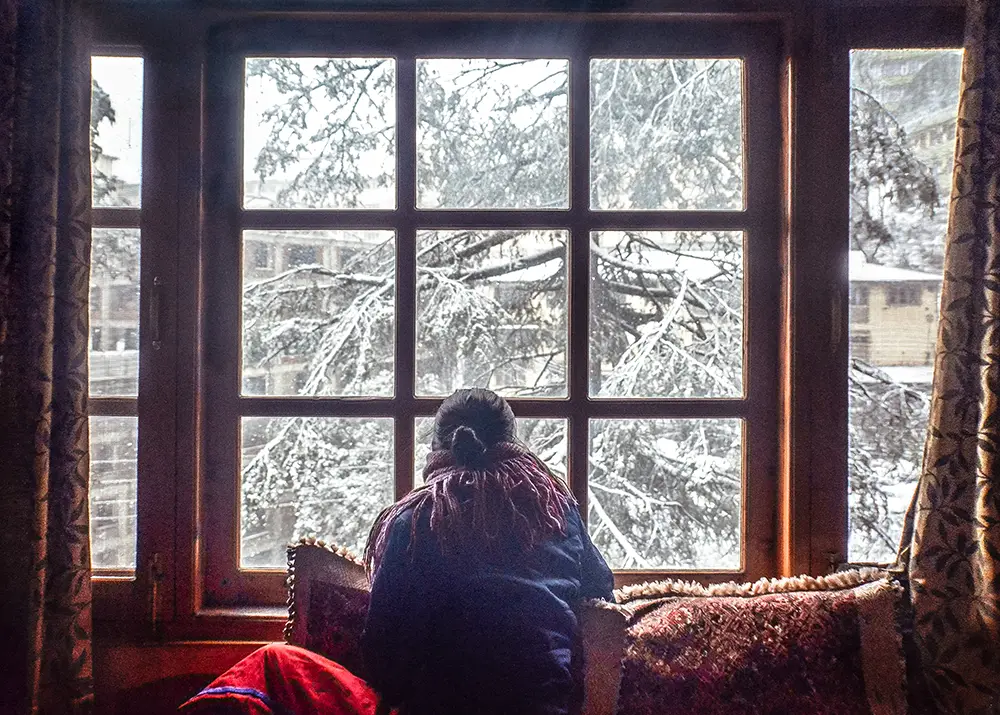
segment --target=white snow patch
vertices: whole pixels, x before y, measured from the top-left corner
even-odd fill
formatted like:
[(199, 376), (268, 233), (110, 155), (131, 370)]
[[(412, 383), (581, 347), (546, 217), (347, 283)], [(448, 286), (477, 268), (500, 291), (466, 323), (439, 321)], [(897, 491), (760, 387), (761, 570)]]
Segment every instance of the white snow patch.
[(876, 264), (867, 262), (865, 255), (860, 251), (851, 251), (849, 262), (849, 278), (852, 283), (873, 282), (929, 282), (940, 283), (942, 279), (940, 275)]

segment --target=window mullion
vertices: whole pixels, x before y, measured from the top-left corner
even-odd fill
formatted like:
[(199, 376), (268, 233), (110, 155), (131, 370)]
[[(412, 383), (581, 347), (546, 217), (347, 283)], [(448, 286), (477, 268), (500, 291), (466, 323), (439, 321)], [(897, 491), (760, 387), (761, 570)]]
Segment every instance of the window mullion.
[(175, 61), (171, 53), (159, 49), (148, 52), (145, 65), (143, 182), (140, 316), (140, 362), (138, 412), (139, 417), (137, 578), (147, 596), (154, 594), (150, 565), (157, 560), (160, 577), (156, 587), (155, 616), (161, 620), (173, 618), (174, 526), (176, 495), (176, 341), (176, 314), (177, 262), (176, 243), (177, 225), (178, 147), (172, 128), (177, 126), (175, 96)]
[(396, 224), (396, 290), (395, 397), (398, 407), (395, 429), (395, 495), (398, 500), (413, 487), (414, 463), (415, 372), (416, 350), (416, 70), (416, 59), (412, 55), (396, 58), (397, 83), (396, 100), (396, 165), (397, 169)]
[(570, 205), (569, 336), (567, 363), (570, 410), (568, 429), (569, 445), (567, 474), (571, 488), (580, 505), (581, 517), (587, 519), (587, 483), (589, 442), (588, 405), (589, 381), (589, 328), (590, 316), (589, 293), (590, 288), (589, 209), (590, 191), (589, 186), (590, 132), (589, 123), (589, 61), (584, 53), (578, 52), (571, 58), (569, 83), (571, 200)]
[(204, 200), (205, 214), (203, 258), (209, 279), (204, 282), (202, 340), (202, 372), (205, 406), (204, 456), (202, 462), (203, 503), (212, 505), (204, 511), (203, 530), (215, 538), (202, 541), (203, 555), (204, 593), (191, 599), (196, 607), (231, 602), (236, 594), (247, 593), (248, 581), (238, 570), (239, 521), (240, 427), (239, 403), (241, 360), (241, 178), (240, 139), (242, 128), (243, 59), (238, 53), (222, 46), (209, 49), (205, 104)]

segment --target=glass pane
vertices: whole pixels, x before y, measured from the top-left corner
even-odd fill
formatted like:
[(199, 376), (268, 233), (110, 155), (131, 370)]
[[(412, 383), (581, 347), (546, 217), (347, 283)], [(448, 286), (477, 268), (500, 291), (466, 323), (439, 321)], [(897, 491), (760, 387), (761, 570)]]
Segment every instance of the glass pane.
[(385, 209), (395, 206), (395, 60), (385, 58), (270, 58), (247, 58), (245, 67), (244, 156), (244, 207), (261, 209), (278, 208)]
[(656, 397), (665, 398), (739, 397), (743, 395), (743, 241), (741, 232), (635, 232), (609, 231), (591, 235), (592, 264), (590, 378), (590, 395), (604, 397)]
[(591, 421), (589, 484), (589, 529), (592, 538), (613, 569), (703, 569), (738, 570), (741, 566), (742, 462), (742, 421), (738, 419), (603, 419)]
[[(546, 463), (553, 472), (565, 479), (568, 449), (567, 438), (567, 421), (562, 419), (536, 418), (517, 418), (517, 437)], [(422, 475), (427, 456), (431, 453), (430, 447), (433, 435), (433, 417), (415, 419), (414, 485), (423, 484)]]
[(94, 207), (138, 207), (140, 203), (142, 141), (143, 63), (142, 57), (123, 57), (93, 56), (91, 62), (91, 165), (93, 186), (92, 201)]
[(92, 416), (89, 420), (90, 442), (90, 516), (91, 562), (94, 569), (134, 569), (136, 558), (136, 521), (137, 449), (138, 420), (134, 417), (114, 417)]
[(743, 208), (742, 60), (735, 59), (593, 59), (590, 64), (591, 93), (591, 206), (596, 209), (738, 210)]
[(426, 231), (418, 234), (417, 354), (416, 359), (417, 395), (448, 395), (456, 389), (475, 386), (486, 387), (506, 395), (556, 397), (566, 395), (565, 351), (567, 338), (566, 309), (566, 231), (506, 230), (480, 231)]
[(136, 229), (116, 229), (94, 228), (92, 232), (89, 314), (90, 318), (89, 365), (89, 386), (91, 396), (137, 396), (139, 348), (139, 309), (140, 231)]
[(434, 419), (431, 417), (415, 418), (415, 429), (414, 436), (415, 440), (414, 453), (414, 485), (419, 485), (423, 483), (422, 475), (426, 462), (427, 457), (431, 451), (431, 444), (433, 437)]
[(242, 421), (241, 533), (240, 564), (242, 568), (286, 568), (286, 545), (306, 536), (314, 536), (347, 548), (360, 556), (363, 552), (371, 526), (379, 512), (394, 500), (393, 419), (354, 418), (246, 417)]
[(849, 422), (850, 527), (848, 556), (851, 560), (889, 562), (895, 558), (905, 513), (920, 472), (929, 408), (956, 125), (962, 60), (961, 50), (864, 50), (851, 52), (851, 204)]
[(243, 395), (392, 396), (394, 387), (395, 264), (393, 233), (389, 231), (244, 231), (243, 236)]
[(418, 207), (423, 208), (568, 208), (568, 60), (427, 59), (417, 61), (417, 99)]

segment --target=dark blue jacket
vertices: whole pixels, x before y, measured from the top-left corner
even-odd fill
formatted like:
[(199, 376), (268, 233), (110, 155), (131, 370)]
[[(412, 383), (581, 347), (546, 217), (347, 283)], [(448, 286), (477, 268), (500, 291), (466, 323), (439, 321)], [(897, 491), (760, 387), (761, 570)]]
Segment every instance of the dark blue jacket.
[(443, 558), (425, 517), (421, 517), (416, 547), (410, 552), (412, 511), (403, 512), (391, 526), (387, 547), (372, 584), (371, 604), (362, 643), (367, 679), (389, 705), (402, 707), (403, 715), (561, 715), (567, 712), (574, 686), (569, 663), (578, 626), (573, 607), (585, 598), (612, 599), (613, 575), (584, 528), (575, 506), (567, 514), (567, 534), (552, 538), (526, 554), (514, 545), (508, 552), (489, 559), (474, 555)]

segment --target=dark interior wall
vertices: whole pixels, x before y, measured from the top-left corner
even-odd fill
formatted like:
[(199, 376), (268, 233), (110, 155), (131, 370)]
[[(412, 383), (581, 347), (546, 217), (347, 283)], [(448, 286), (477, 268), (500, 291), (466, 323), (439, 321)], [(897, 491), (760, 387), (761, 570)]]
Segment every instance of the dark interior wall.
[(259, 642), (188, 642), (141, 644), (112, 644), (98, 637), (94, 649), (94, 666), (97, 712), (106, 715), (165, 715), (175, 712), (178, 706), (206, 685), (216, 676), (264, 644)]

